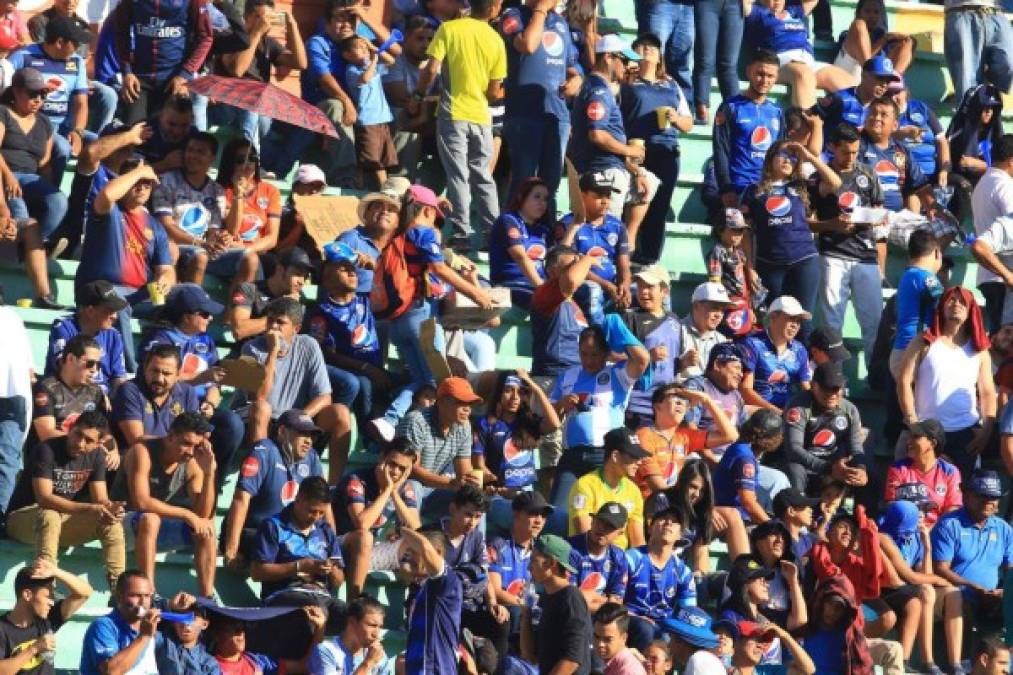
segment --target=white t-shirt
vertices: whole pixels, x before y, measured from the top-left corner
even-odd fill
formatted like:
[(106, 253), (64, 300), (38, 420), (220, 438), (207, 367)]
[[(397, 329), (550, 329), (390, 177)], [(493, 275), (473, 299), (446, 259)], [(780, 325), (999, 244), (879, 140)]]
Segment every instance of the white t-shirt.
[[(979, 181), (972, 194), (972, 208), (975, 233), (980, 236), (993, 225), (996, 219), (1013, 214), (1013, 178), (1006, 171), (996, 168), (990, 168)], [(1001, 281), (999, 277), (988, 270), (983, 266), (979, 264), (976, 279), (976, 284)]]
[[(989, 245), (995, 254), (1007, 268), (1013, 269), (1013, 217), (1003, 215), (996, 218), (978, 234), (978, 238)], [(1013, 320), (1013, 293), (1006, 293), (1002, 320), (1004, 324)], [(979, 271), (978, 284), (982, 283), (981, 272), (985, 267), (979, 264)], [(999, 280), (998, 276), (989, 272), (990, 280)]]
[(682, 671), (683, 675), (727, 675), (727, 672), (721, 660), (711, 652), (704, 650), (698, 650), (687, 662), (686, 668)]
[(176, 225), (185, 231), (188, 235), (199, 238), (204, 237), (209, 229), (221, 228), (227, 213), (227, 204), (224, 188), (217, 182), (208, 178), (202, 186), (195, 187), (187, 181), (181, 170), (177, 169), (163, 174), (151, 197), (150, 210), (155, 217), (172, 216)]

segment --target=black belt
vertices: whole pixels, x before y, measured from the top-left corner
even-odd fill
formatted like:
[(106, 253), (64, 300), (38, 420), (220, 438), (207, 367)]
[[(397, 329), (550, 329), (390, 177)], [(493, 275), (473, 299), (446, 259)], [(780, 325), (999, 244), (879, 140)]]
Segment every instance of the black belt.
[(964, 5), (962, 6), (954, 7), (946, 9), (944, 13), (953, 12), (962, 12), (971, 11), (986, 14), (997, 14), (1001, 11), (993, 7), (973, 5)]

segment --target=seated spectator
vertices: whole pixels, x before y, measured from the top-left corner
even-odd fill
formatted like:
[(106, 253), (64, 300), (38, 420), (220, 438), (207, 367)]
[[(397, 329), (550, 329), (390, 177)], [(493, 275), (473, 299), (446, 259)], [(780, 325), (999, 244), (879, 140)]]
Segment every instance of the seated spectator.
[(626, 509), (628, 516), (625, 530), (615, 540), (616, 545), (623, 549), (638, 547), (644, 543), (644, 526), (643, 500), (639, 489), (633, 481), (641, 461), (650, 456), (644, 449), (635, 435), (624, 427), (619, 427), (605, 434), (603, 441), (604, 465), (580, 477), (573, 485), (568, 496), (568, 536), (573, 536), (590, 531), (592, 524), (592, 517), (605, 503), (615, 501), (619, 503)]
[(510, 288), (512, 305), (529, 309), (534, 290), (543, 284), (546, 276), (544, 267), (547, 249), (551, 234), (545, 222), (555, 216), (548, 213), (550, 198), (546, 184), (541, 178), (531, 177), (520, 183), (511, 200), (493, 224), (489, 237), (489, 268), (490, 280), (493, 285)]
[[(799, 644), (789, 631), (775, 623), (765, 623), (761, 624), (749, 621), (738, 621), (733, 628), (734, 651), (731, 661), (734, 671), (742, 675), (752, 675), (759, 671), (758, 667), (761, 663), (771, 644), (775, 639), (779, 640), (791, 657), (786, 670), (787, 675), (812, 675), (818, 672), (811, 656), (808, 651)], [(852, 670), (847, 672), (854, 673), (863, 672)]]
[(872, 673), (874, 668), (873, 659), (864, 631), (864, 621), (861, 604), (856, 598), (854, 589), (847, 576), (838, 575), (819, 582), (809, 603), (812, 619), (807, 627), (803, 641), (805, 651), (816, 665), (820, 673), (826, 672), (841, 675), (848, 673)]
[[(0, 667), (13, 673), (45, 670), (47, 661), (52, 670), (51, 660), (55, 655), (58, 644), (55, 634), (87, 601), (93, 590), (83, 578), (58, 568), (52, 559), (40, 559), (19, 570), (14, 579), (15, 601), (10, 611), (0, 617)], [(70, 595), (58, 600), (56, 596), (56, 581), (61, 582), (70, 591)]]
[[(323, 171), (314, 164), (302, 163), (297, 171), (291, 185), (291, 190), (283, 205), (276, 251), (283, 251), (297, 246), (309, 254), (316, 270), (322, 262), (321, 252), (313, 238), (307, 233), (305, 218), (298, 208), (296, 202), (296, 198), (322, 195), (328, 187)], [(264, 256), (273, 260), (274, 255)]]
[[(714, 653), (719, 647), (719, 640), (713, 631), (715, 627), (709, 614), (703, 609), (696, 607), (686, 607), (680, 609), (675, 616), (662, 620), (659, 625), (669, 639), (665, 652), (665, 658), (660, 659), (667, 665), (682, 668), (687, 672), (718, 675), (723, 671), (727, 672), (726, 664)], [(664, 645), (664, 641), (656, 641), (649, 644), (644, 653), (647, 658), (648, 672), (652, 675), (662, 675), (669, 672), (671, 668), (650, 667), (657, 663), (653, 657), (659, 644)]]
[(167, 295), (164, 306), (159, 310), (160, 323), (150, 328), (141, 337), (141, 360), (144, 361), (148, 350), (157, 345), (168, 344), (177, 347), (181, 357), (180, 381), (188, 383), (196, 388), (201, 399), (206, 400), (214, 409), (220, 401), (221, 395), (217, 385), (225, 373), (218, 365), (219, 357), (214, 339), (208, 332), (213, 318), (222, 314), (224, 307), (211, 299), (205, 290), (196, 283), (183, 283), (174, 287)]
[[(97, 371), (101, 350), (97, 341), (85, 335), (78, 335), (65, 345), (57, 373), (38, 382), (33, 390), (32, 427), (29, 437), (29, 445), (67, 435), (77, 418), (85, 412), (96, 411), (105, 416), (109, 414), (109, 403), (101, 388), (92, 382), (92, 374)], [(112, 471), (119, 466), (120, 456), (113, 441), (98, 454)], [(106, 443), (110, 441), (107, 430), (99, 442)]]
[(311, 675), (328, 675), (345, 672), (350, 665), (360, 675), (376, 675), (387, 657), (381, 639), (386, 610), (383, 604), (368, 596), (360, 596), (348, 605), (346, 619), (346, 624), (339, 636), (322, 642), (314, 646), (307, 662), (307, 672)]
[(332, 402), (331, 389), (322, 353), (318, 344), (312, 337), (298, 334), (303, 322), (304, 307), (290, 296), (273, 299), (265, 308), (266, 326), (262, 334), (246, 343), (242, 349), (243, 355), (251, 357), (266, 368), (263, 383), (250, 402), (247, 430), (249, 440), (267, 437), (271, 422), (278, 419), (283, 412), (296, 408), (301, 409), (314, 420), (315, 424), (329, 435), (329, 477), (333, 483), (342, 475), (349, 451), (351, 422), (348, 409), (341, 404)]
[(743, 246), (744, 238), (749, 227), (739, 209), (729, 208), (724, 210), (724, 219), (714, 225), (713, 236), (717, 241), (705, 256), (709, 282), (722, 284), (734, 305), (729, 311), (724, 321), (723, 330), (733, 337), (751, 332), (755, 316), (751, 299), (760, 284), (749, 255)]
[(181, 280), (202, 285), (206, 271), (214, 276), (233, 280), (234, 285), (245, 282), (252, 282), (259, 267), (259, 259), (255, 252), (246, 251), (233, 240), (231, 234), (224, 227), (228, 210), (223, 186), (209, 177), (208, 172), (213, 165), (217, 154), (218, 142), (213, 136), (204, 132), (198, 132), (185, 141), (182, 166), (164, 173), (151, 196), (152, 213), (163, 225), (177, 256), (176, 267)]
[(889, 211), (897, 212), (905, 208), (918, 213), (934, 205), (931, 185), (928, 177), (923, 174), (918, 163), (913, 161), (907, 148), (892, 137), (900, 115), (897, 103), (887, 96), (873, 100), (869, 105), (868, 116), (862, 131), (862, 141), (859, 147), (858, 161), (872, 170), (879, 180), (882, 189), (883, 205)]
[[(776, 570), (765, 566), (758, 555), (751, 553), (739, 556), (733, 560), (726, 581), (724, 599), (720, 604), (720, 618), (735, 623), (742, 621), (763, 621), (765, 617), (761, 613), (761, 608), (771, 602), (770, 586), (776, 575)], [(799, 610), (805, 611), (796, 604), (796, 624)], [(780, 598), (787, 604), (788, 597)], [(765, 523), (757, 527), (766, 527)]]
[(789, 486), (782, 472), (774, 470), (767, 475), (768, 484), (758, 469), (758, 458), (781, 447), (784, 436), (782, 420), (778, 414), (766, 409), (760, 409), (747, 419), (740, 429), (739, 441), (728, 447), (714, 471), (714, 502), (716, 506), (737, 508), (745, 521), (754, 524), (765, 522), (769, 517), (766, 510), (777, 490)]
[(359, 470), (348, 473), (337, 487), (332, 504), (347, 566), (347, 596), (353, 599), (361, 594), (369, 571), (398, 571), (402, 542), (399, 534), (402, 529), (419, 529), (421, 522), (415, 488), (408, 480), (419, 454), (403, 437), (381, 447), (378, 463), (370, 470)]
[(449, 546), (445, 535), (439, 531), (417, 532), (407, 528), (403, 532), (406, 550), (400, 561), (402, 571), (420, 586), (414, 598), (410, 598), (411, 606), (423, 609), (409, 612), (407, 644), (405, 655), (405, 672), (410, 675), (438, 672), (455, 672), (457, 665), (463, 596), (462, 578), (445, 561), (445, 552)]
[[(757, 606), (758, 614), (778, 625), (783, 625), (790, 630), (798, 630), (807, 624), (806, 603), (801, 582), (801, 561), (796, 559), (793, 550), (789, 547), (790, 533), (786, 525), (776, 518), (756, 526), (749, 534), (755, 558), (764, 567), (773, 570), (774, 574), (768, 583), (769, 593), (768, 599)], [(733, 598), (739, 597), (733, 594)]]
[[(361, 224), (340, 234), (336, 241), (350, 247), (357, 255), (356, 270), (358, 282), (357, 291), (359, 295), (369, 296), (373, 285), (373, 274), (378, 260), (389, 239), (398, 228), (402, 194), (398, 194), (394, 189), (367, 194), (358, 201), (357, 213)], [(303, 164), (300, 168), (300, 174), (307, 165)]]
[(941, 516), (958, 508), (963, 505), (961, 489), (962, 476), (958, 468), (940, 456), (946, 446), (946, 434), (938, 419), (925, 419), (908, 426), (907, 457), (894, 463), (887, 472), (884, 499), (889, 502), (899, 499), (898, 493), (901, 487), (914, 483), (924, 485), (928, 501), (924, 521), (930, 529)]
[(708, 363), (712, 348), (719, 343), (728, 342), (728, 338), (718, 330), (727, 309), (733, 305), (724, 286), (718, 283), (706, 282), (696, 287), (691, 297), (691, 313), (681, 321), (682, 331), (681, 340), (682, 352), (679, 356), (679, 379), (686, 379), (701, 376)]
[(308, 666), (316, 646), (322, 642), (329, 617), (323, 609), (312, 605), (301, 607), (312, 632), (306, 653), (299, 658), (289, 659), (276, 659), (266, 654), (253, 652), (247, 649), (246, 625), (242, 620), (222, 615), (216, 615), (212, 621), (209, 632), (215, 661), (218, 668), (222, 673), (261, 673), (265, 675), (282, 675), (286, 673), (308, 672)]
[[(740, 426), (748, 416), (748, 411), (739, 389), (743, 375), (741, 347), (730, 342), (724, 342), (714, 346), (711, 350), (702, 376), (688, 379), (684, 382), (687, 389), (705, 393), (718, 404), (731, 424), (736, 427)], [(711, 412), (704, 406), (692, 406), (685, 414), (683, 420), (686, 425), (708, 431), (716, 429), (716, 421)], [(700, 453), (707, 461), (710, 466), (716, 466), (727, 445), (704, 450)]]
[(843, 339), (839, 332), (830, 328), (819, 326), (810, 333), (808, 342), (806, 346), (810, 357), (810, 369), (814, 371), (817, 366), (831, 362), (841, 365), (850, 360), (852, 356), (851, 352), (845, 347)]
[(210, 429), (207, 420), (198, 413), (183, 412), (174, 419), (165, 437), (138, 440), (126, 453), (123, 467), (117, 474), (112, 490), (112, 499), (127, 503), (124, 526), (132, 543), (138, 565), (151, 580), (155, 578), (155, 552), (193, 549), (199, 594), (204, 598), (213, 596), (216, 565), (216, 531), (213, 519), (216, 495), (215, 488), (216, 461), (208, 437)]
[(110, 395), (126, 378), (123, 337), (113, 326), (118, 312), (127, 306), (126, 301), (117, 294), (111, 283), (99, 280), (75, 288), (75, 313), (60, 318), (54, 321), (50, 330), (44, 375), (48, 377), (56, 374), (65, 347), (71, 339), (80, 334), (91, 336), (99, 343), (100, 353), (98, 368), (92, 374), (91, 381), (102, 388), (103, 392)]
[(200, 406), (196, 391), (191, 385), (178, 381), (182, 358), (174, 345), (165, 344), (156, 346), (148, 350), (140, 373), (132, 380), (118, 388), (112, 400), (112, 421), (116, 426), (115, 431), (123, 447), (128, 448), (145, 437), (161, 438), (167, 435), (170, 425), (180, 412), (199, 412)]
[[(1005, 496), (998, 473), (979, 469), (965, 483), (964, 506), (940, 518), (933, 529), (931, 540), (934, 572), (962, 590), (963, 612), (980, 619), (1001, 615), (1002, 591), (999, 587), (1000, 580), (1013, 561), (1013, 528), (995, 515), (1000, 499)], [(954, 636), (947, 640), (955, 649), (947, 654), (955, 664), (961, 653), (959, 641)]]
[(282, 212), (281, 196), (278, 188), (261, 177), (260, 157), (248, 140), (241, 138), (232, 141), (223, 149), (217, 180), (223, 188), (228, 211), (223, 228), (229, 233), (228, 246), (242, 249), (246, 252), (238, 271), (239, 277), (248, 282), (252, 280), (257, 268), (252, 263), (252, 254), (262, 255), (271, 251), (277, 246)]
[(975, 185), (986, 172), (990, 165), (992, 147), (998, 143), (1003, 133), (1001, 92), (997, 87), (990, 85), (976, 87), (964, 93), (946, 131), (950, 144), (953, 168), (953, 173)]
[(278, 514), (294, 501), (300, 482), (311, 476), (323, 476), (323, 467), (312, 442), (320, 430), (302, 410), (288, 410), (279, 419), (273, 438), (260, 439), (252, 447), (243, 462), (228, 515), (222, 530), (222, 543), (223, 561), (226, 567), (235, 571), (245, 569), (254, 549), (258, 529), (265, 520)]
[(261, 522), (251, 558), (251, 578), (261, 583), (261, 600), (269, 606), (316, 606), (326, 610), (331, 625), (340, 625), (339, 618), (345, 615), (345, 603), (335, 597), (344, 580), (343, 569), (344, 565), (339, 541), (332, 526), (326, 521), (325, 516), (330, 510), (330, 494), (326, 481), (320, 476), (311, 476), (301, 481), (294, 501), (277, 514)]
[(854, 19), (847, 30), (841, 35), (839, 51), (833, 64), (851, 74), (855, 81), (860, 79), (862, 71), (862, 64), (875, 57), (887, 57), (892, 63), (896, 73), (903, 74), (911, 63), (915, 46), (914, 38), (903, 33), (889, 31), (887, 25), (887, 12), (884, 0), (866, 0), (856, 5)]
[[(703, 392), (694, 391), (670, 382), (654, 390), (652, 401), (654, 423), (638, 429), (637, 436), (644, 449), (649, 455), (639, 466), (635, 479), (645, 500), (653, 494), (674, 486), (681, 470), (691, 453), (700, 453), (710, 448), (728, 445), (738, 439), (738, 433), (733, 422), (729, 420), (717, 402)], [(716, 423), (711, 430), (696, 429), (683, 424), (687, 409), (698, 406), (703, 407)]]
[(746, 338), (741, 344), (744, 374), (740, 387), (744, 402), (780, 413), (785, 409), (796, 385), (798, 390), (809, 391), (811, 378), (808, 354), (802, 342), (795, 339), (801, 329), (803, 321), (809, 321), (813, 317), (791, 296), (781, 296), (771, 303), (768, 310), (768, 326), (764, 333)]
[(16, 219), (12, 216), (6, 202), (0, 199), (0, 243), (7, 242), (16, 243), (23, 252), (24, 268), (35, 295), (32, 306), (52, 310), (64, 310), (68, 308), (58, 302), (49, 279), (46, 260), (47, 254), (38, 222), (32, 218)]
[(56, 563), (61, 546), (78, 546), (97, 539), (101, 542), (106, 576), (110, 589), (114, 588), (117, 579), (124, 569), (126, 556), (122, 524), (123, 504), (110, 501), (107, 489), (106, 461), (100, 440), (109, 432), (107, 419), (99, 411), (90, 411), (77, 416), (66, 434), (54, 437), (36, 445), (28, 452), (23, 471), (12, 497), (7, 518), (7, 533), (12, 539), (34, 546), (37, 557)]
[(46, 23), (44, 39), (12, 54), (8, 59), (15, 70), (30, 66), (41, 73), (49, 89), (42, 106), (42, 113), (48, 117), (53, 129), (51, 156), (49, 162), (54, 184), (58, 186), (70, 157), (79, 155), (85, 143), (97, 137), (87, 130), (89, 115), (89, 81), (86, 70), (86, 61), (78, 52), (82, 44), (87, 49), (93, 37), (86, 25), (81, 27), (75, 17), (59, 16), (51, 19)]
[(532, 580), (544, 589), (537, 602), (541, 615), (536, 632), (532, 623), (534, 608), (526, 604), (521, 611), (521, 655), (528, 663), (537, 664), (540, 672), (552, 673), (555, 668), (570, 672), (586, 672), (590, 664), (589, 646), (592, 639), (592, 625), (588, 607), (578, 589), (570, 583), (569, 575), (577, 573), (572, 564), (571, 546), (564, 540), (552, 534), (543, 534), (535, 540), (529, 565)]
[(137, 368), (131, 322), (132, 315), (145, 316), (154, 312), (149, 283), (157, 284), (158, 293), (163, 294), (175, 283), (168, 238), (163, 227), (145, 208), (157, 179), (151, 166), (132, 159), (122, 163), (120, 175), (110, 179), (98, 192), (91, 203), (88, 215), (88, 224), (82, 247), (81, 263), (76, 271), (75, 282), (78, 286), (97, 280), (108, 280), (129, 304), (118, 313), (119, 329), (124, 341), (126, 365), (131, 372)]
[[(272, 65), (277, 75), (283, 76), (293, 70), (302, 71), (308, 64), (306, 50), (298, 25), (290, 11), (277, 11), (273, 0), (254, 0), (245, 4), (243, 8), (243, 21), (250, 38), (248, 46), (241, 50), (221, 55), (216, 69), (222, 74), (265, 83), (272, 81)], [(271, 118), (254, 112), (222, 104), (213, 104), (209, 110), (209, 118), (219, 125), (227, 125), (241, 130), (245, 138), (253, 144), (254, 150), (259, 152), (262, 138), (266, 137), (271, 125)], [(269, 35), (274, 17), (280, 15), (284, 18), (285, 38), (283, 44)]]
[(394, 62), (394, 56), (387, 52), (381, 53), (372, 48), (372, 44), (364, 37), (352, 36), (340, 42), (341, 57), (347, 61), (345, 76), (346, 84), (356, 111), (356, 119), (354, 127), (357, 166), (362, 173), (363, 181), (368, 188), (379, 191), (387, 179), (388, 171), (398, 168), (398, 158), (389, 126), (393, 117), (382, 87), (382, 78)]
[[(888, 89), (900, 108), (899, 127), (896, 133), (909, 151), (911, 158), (918, 163), (923, 173), (933, 182), (941, 187), (949, 186), (949, 175), (951, 171), (950, 143), (933, 109), (925, 102), (914, 98), (908, 87), (902, 81), (893, 83)], [(951, 203), (950, 209), (957, 215), (956, 204)]]
[(1009, 668), (1011, 653), (1005, 644), (997, 638), (982, 638), (975, 647), (974, 655), (971, 661), (972, 666), (971, 675), (986, 675), (991, 671)]
[(587, 531), (567, 538), (571, 548), (570, 562), (575, 570), (573, 580), (582, 593), (590, 611), (595, 611), (607, 602), (623, 602), (626, 592), (628, 573), (628, 562), (624, 549), (614, 543), (617, 538), (626, 534), (629, 517), (629, 511), (620, 502), (606, 502), (600, 506), (592, 518), (590, 527)]
[(774, 498), (772, 511), (775, 518), (782, 522), (787, 532), (788, 536), (786, 544), (791, 548), (791, 554), (796, 564), (804, 565), (808, 558), (810, 549), (821, 534), (816, 527), (816, 523), (813, 510), (821, 506), (821, 499), (808, 497), (801, 491), (790, 487), (780, 491)]
[(828, 363), (816, 368), (809, 390), (800, 392), (787, 403), (784, 415), (786, 434), (785, 444), (777, 455), (771, 458), (772, 464), (785, 473), (794, 488), (806, 493), (818, 476), (827, 475), (854, 488), (867, 484), (869, 479), (866, 458), (861, 436), (862, 424), (857, 407), (844, 397), (847, 380), (838, 364)]
[(55, 231), (67, 212), (68, 201), (57, 185), (58, 174), (49, 179), (39, 174), (40, 168), (46, 167), (44, 173), (51, 171), (50, 161), (53, 153), (53, 124), (43, 108), (43, 102), (50, 89), (42, 72), (32, 67), (25, 67), (16, 72), (10, 86), (0, 97), (0, 132), (3, 136), (0, 142), (0, 172), (12, 218), (21, 220), (33, 217), (39, 222), (41, 238), (47, 241)]
[(303, 287), (308, 283), (314, 268), (309, 256), (301, 248), (293, 248), (281, 252), (278, 256), (273, 272), (266, 279), (252, 283), (240, 284), (232, 295), (230, 305), (226, 312), (225, 319), (236, 339), (242, 341), (261, 334), (266, 330), (267, 324), (265, 309), (271, 301), (284, 297), (288, 297), (301, 302)]
[(651, 359), (651, 373), (650, 386), (638, 381), (631, 394), (627, 412), (627, 420), (636, 422), (632, 426), (636, 428), (648, 422), (652, 416), (651, 397), (654, 390), (661, 386), (675, 381), (678, 373), (677, 361), (682, 350), (681, 343), (682, 330), (678, 318), (665, 307), (670, 304), (670, 278), (667, 270), (659, 265), (643, 268), (634, 275), (636, 299), (639, 309), (629, 309), (622, 313), (623, 320), (634, 336), (647, 346)]
[(183, 96), (168, 98), (155, 115), (149, 116), (146, 123), (151, 133), (140, 146), (137, 151), (147, 164), (151, 164), (157, 174), (161, 175), (171, 170), (183, 167), (184, 147), (189, 137), (198, 131), (194, 125), (194, 116), (193, 103), (190, 98)]
[(579, 254), (594, 257), (596, 262), (588, 274), (587, 281), (577, 293), (575, 298), (594, 324), (602, 324), (606, 305), (614, 305), (620, 309), (628, 308), (632, 302), (630, 290), (629, 246), (625, 229), (619, 217), (609, 212), (609, 200), (616, 190), (611, 180), (602, 172), (587, 172), (580, 177), (580, 192), (583, 205), (583, 219), (564, 216), (561, 226), (557, 227), (557, 239), (560, 244), (574, 247)]
[(531, 313), (532, 352), (533, 351), (531, 374), (542, 381), (552, 383), (555, 377), (572, 367), (580, 365), (579, 348), (580, 335), (589, 323), (572, 297), (585, 281), (592, 266), (597, 262), (592, 256), (581, 256), (573, 247), (558, 245), (549, 250), (545, 261), (546, 281), (532, 294)]
[(631, 546), (627, 551), (629, 578), (626, 590), (625, 604), (630, 612), (630, 624), (629, 645), (638, 651), (644, 648), (652, 641), (663, 636), (658, 622), (675, 615), (679, 608), (696, 605), (696, 589), (692, 572), (675, 551), (688, 543), (682, 536), (681, 523), (683, 519), (677, 508), (655, 513), (651, 522), (647, 543), (639, 546)]
[(221, 672), (218, 663), (208, 650), (202, 635), (209, 625), (208, 612), (205, 608), (194, 605), (188, 608), (195, 614), (191, 622), (172, 622), (170, 629), (163, 631), (167, 636), (156, 644), (155, 657), (159, 672), (176, 672), (186, 675), (211, 672)]
[(630, 615), (621, 603), (609, 602), (598, 609), (593, 616), (593, 626), (594, 646), (597, 657), (605, 664), (604, 673), (611, 675), (647, 675), (641, 660), (640, 652), (633, 652), (627, 645)]
[[(988, 338), (984, 330), (982, 313), (970, 291), (959, 286), (946, 289), (939, 303), (932, 323), (924, 333), (914, 338), (904, 352), (897, 381), (897, 394), (904, 423), (908, 425), (930, 418), (939, 420), (946, 434), (944, 454), (954, 463), (965, 479), (972, 474), (977, 458), (985, 448), (995, 423), (996, 401)], [(897, 446), (905, 442), (903, 435)]]
[(751, 6), (753, 10), (745, 17), (744, 40), (755, 49), (770, 50), (776, 52), (780, 67), (777, 81), (791, 87), (791, 103), (806, 110), (815, 103), (817, 87), (832, 93), (853, 83), (849, 73), (835, 66), (815, 60), (813, 47), (808, 36), (807, 17), (817, 5), (815, 1), (805, 2), (799, 5), (787, 5), (777, 0), (763, 0)]
[(554, 510), (538, 491), (520, 492), (512, 501), (513, 519), (507, 536), (491, 538), (488, 547), (489, 565), (488, 578), (490, 587), (499, 605), (506, 608), (510, 614), (511, 634), (516, 633), (519, 628), (520, 613), (527, 600), (532, 582), (529, 567), (533, 543), (543, 531), (548, 518)]
[[(902, 77), (894, 69), (894, 64), (890, 59), (880, 56), (859, 60), (859, 73), (854, 77), (857, 85), (844, 88), (832, 93), (818, 101), (814, 111), (823, 121), (825, 127), (830, 134), (845, 122), (859, 129), (864, 126), (872, 102), (887, 95), (889, 86), (898, 83)], [(863, 4), (867, 7), (876, 4), (882, 0), (869, 0)], [(833, 141), (827, 137), (828, 144)]]

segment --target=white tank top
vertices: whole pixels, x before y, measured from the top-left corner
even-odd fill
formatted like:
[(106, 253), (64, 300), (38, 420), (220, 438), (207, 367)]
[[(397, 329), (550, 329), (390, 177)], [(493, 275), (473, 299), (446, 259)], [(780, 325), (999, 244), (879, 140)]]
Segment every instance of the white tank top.
[(980, 418), (977, 406), (977, 382), (980, 365), (980, 355), (973, 350), (970, 340), (963, 347), (949, 346), (937, 339), (929, 348), (917, 369), (915, 388), (915, 412), (919, 419), (933, 418), (938, 419), (946, 432), (961, 430), (976, 424)]

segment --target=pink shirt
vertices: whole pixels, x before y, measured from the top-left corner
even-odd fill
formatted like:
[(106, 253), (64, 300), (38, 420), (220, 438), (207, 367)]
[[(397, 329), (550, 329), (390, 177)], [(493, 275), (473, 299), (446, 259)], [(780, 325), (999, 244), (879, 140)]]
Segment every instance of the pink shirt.
[(897, 487), (905, 483), (921, 483), (926, 486), (934, 507), (924, 514), (927, 525), (933, 525), (941, 515), (962, 505), (961, 478), (959, 468), (939, 458), (929, 471), (923, 473), (913, 466), (911, 459), (904, 459), (894, 463), (888, 471), (884, 496), (886, 501), (894, 501)]
[(639, 659), (627, 648), (624, 648), (606, 664), (604, 671), (604, 675), (646, 675), (646, 671)]

